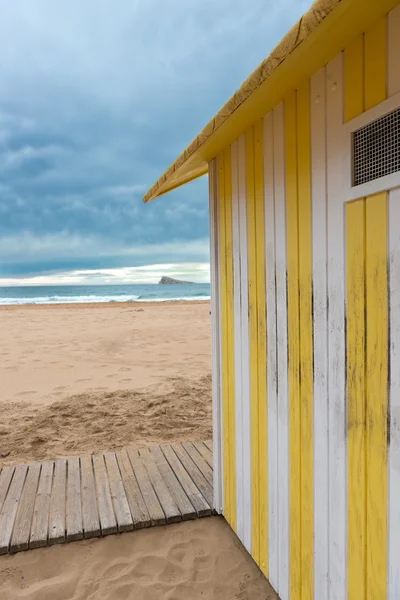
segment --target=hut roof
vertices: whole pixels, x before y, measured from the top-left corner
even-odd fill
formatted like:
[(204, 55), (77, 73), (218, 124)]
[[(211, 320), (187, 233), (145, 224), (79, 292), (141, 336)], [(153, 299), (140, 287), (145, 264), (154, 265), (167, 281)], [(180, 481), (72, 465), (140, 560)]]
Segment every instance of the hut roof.
[(344, 49), (349, 40), (365, 30), (369, 24), (386, 13), (397, 4), (399, 0), (316, 0), (308, 10), (218, 112), (159, 178), (143, 197), (143, 201), (147, 202), (163, 194), (207, 173), (209, 161), (219, 154), (221, 150), (236, 139), (259, 118), (263, 116), (283, 99), (287, 92), (315, 73)]

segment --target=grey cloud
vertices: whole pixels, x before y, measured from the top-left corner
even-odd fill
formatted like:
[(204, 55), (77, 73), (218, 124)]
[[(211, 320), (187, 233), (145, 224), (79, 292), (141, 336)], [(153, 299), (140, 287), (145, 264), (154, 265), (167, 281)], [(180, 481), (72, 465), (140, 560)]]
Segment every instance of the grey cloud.
[(202, 127), (305, 9), (309, 2), (256, 0), (250, 4), (244, 0), (157, 1), (121, 0), (116, 4), (109, 0), (65, 1), (39, 0), (0, 1), (0, 185), (0, 273), (62, 269), (68, 262), (99, 268), (103, 265), (123, 266), (146, 265), (161, 256), (164, 261), (207, 261), (203, 250), (194, 252), (197, 242), (203, 247), (208, 234), (207, 182), (204, 178), (145, 206), (141, 202), (142, 194)]

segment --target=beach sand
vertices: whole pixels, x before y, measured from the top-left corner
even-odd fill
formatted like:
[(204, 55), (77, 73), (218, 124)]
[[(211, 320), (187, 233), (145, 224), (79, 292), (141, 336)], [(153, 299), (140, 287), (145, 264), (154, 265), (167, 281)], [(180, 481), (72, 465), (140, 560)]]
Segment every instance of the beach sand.
[(221, 516), (207, 518), (113, 536), (35, 550), (11, 556), (0, 557), (0, 596), (2, 600), (232, 600), (278, 600), (272, 589)]
[(212, 435), (211, 424), (211, 363), (209, 302), (165, 303), (148, 303), (6, 307), (0, 308), (0, 414), (0, 464), (6, 464), (121, 448), (132, 442), (149, 442), (210, 439)]
[[(18, 307), (0, 309), (0, 454), (10, 454), (0, 459), (0, 465), (119, 448), (133, 442), (149, 442), (211, 439), (211, 366), (209, 302), (151, 304)], [(278, 598), (222, 517), (210, 517), (197, 520), (24, 552), (11, 556), (0, 556), (0, 600), (198, 600), (270, 600)]]

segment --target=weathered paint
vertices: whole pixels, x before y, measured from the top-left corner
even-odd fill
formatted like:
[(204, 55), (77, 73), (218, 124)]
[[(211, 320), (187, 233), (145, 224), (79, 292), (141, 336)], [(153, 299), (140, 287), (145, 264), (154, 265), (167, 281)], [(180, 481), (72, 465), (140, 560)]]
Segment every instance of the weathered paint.
[(366, 371), (366, 453), (367, 475), (367, 529), (366, 552), (366, 598), (371, 599), (385, 598), (386, 592), (387, 520), (387, 399), (388, 364), (387, 268), (387, 193), (381, 193), (366, 199), (366, 357), (365, 361)]
[(269, 112), (263, 119), (263, 155), (265, 219), (265, 272), (266, 294), (266, 334), (267, 350), (266, 354), (267, 362), (267, 431), (268, 453), (267, 457), (268, 473), (268, 487), (267, 491), (268, 505), (268, 577), (274, 587), (278, 588), (279, 574), (279, 537), (278, 533), (279, 513), (279, 505), (278, 494), (280, 478), (278, 470), (278, 430), (277, 361), (276, 267), (275, 236), (274, 153), (273, 113)]
[(387, 41), (386, 37), (387, 27), (387, 18), (383, 17), (364, 33), (365, 55), (364, 83), (365, 89), (365, 111), (382, 102), (386, 97), (386, 47)]
[[(387, 597), (392, 600), (400, 597), (400, 510), (399, 506), (400, 490), (400, 369), (396, 367), (400, 364), (400, 208), (400, 188), (389, 191), (388, 206), (388, 228), (389, 302), (388, 326), (389, 336), (388, 345), (389, 349), (388, 364), (388, 389), (389, 393), (388, 406), (388, 497), (387, 505), (388, 509), (387, 519), (388, 527), (387, 586)], [(389, 97), (400, 92), (400, 71), (398, 62), (400, 54), (400, 4), (388, 14), (388, 22), (387, 91)]]
[(389, 330), (390, 334), (389, 347), (389, 391), (388, 416), (389, 425), (388, 438), (389, 442), (388, 455), (388, 553), (387, 570), (388, 582), (387, 599), (394, 600), (400, 597), (400, 563), (399, 559), (400, 545), (400, 510), (399, 506), (400, 490), (400, 369), (395, 367), (400, 364), (400, 227), (400, 187), (389, 192), (388, 209), (388, 249), (390, 304), (389, 317)]
[(328, 400), (329, 422), (328, 434), (329, 452), (329, 570), (330, 600), (341, 600), (346, 597), (347, 585), (347, 561), (346, 502), (347, 496), (346, 479), (346, 408), (345, 385), (345, 322), (344, 219), (343, 168), (340, 158), (342, 150), (343, 98), (343, 56), (339, 55), (326, 66), (326, 125), (327, 185), (327, 291), (328, 313)]
[[(366, 198), (366, 405), (366, 457), (367, 471), (366, 506), (367, 528), (366, 551), (366, 598), (386, 598), (387, 538), (387, 385), (388, 365), (387, 328), (388, 324), (387, 303), (387, 193), (382, 193)], [(364, 63), (365, 107), (366, 111), (386, 99), (386, 41), (387, 23), (386, 18), (382, 18), (365, 32), (365, 58)]]
[(230, 155), (226, 150), (218, 159), (218, 197), (219, 219), (220, 275), (221, 327), (222, 409), (223, 452), (224, 492), (224, 516), (234, 530), (236, 529), (235, 464), (234, 397), (233, 340), (233, 274), (232, 251), (232, 205), (230, 171)]
[(278, 450), (277, 465), (279, 476), (278, 499), (278, 547), (279, 551), (278, 560), (278, 588), (280, 597), (284, 600), (289, 599), (289, 431), (288, 390), (288, 342), (287, 329), (288, 325), (287, 310), (286, 234), (286, 205), (285, 170), (284, 113), (283, 101), (273, 110), (274, 186), (275, 210), (275, 223), (276, 289), (277, 353), (277, 386), (278, 408)]
[(240, 233), (238, 163), (238, 141), (231, 145), (231, 169), (232, 217), (232, 243), (233, 265), (233, 334), (234, 368), (233, 373), (234, 379), (235, 451), (236, 479), (236, 533), (241, 540), (244, 536), (244, 522), (245, 514), (243, 492), (243, 434), (242, 425), (243, 403), (242, 378), (242, 326), (241, 303), (241, 266)]
[(247, 217), (248, 263), (248, 297), (249, 319), (250, 361), (250, 398), (251, 464), (252, 512), (252, 556), (258, 565), (260, 561), (260, 517), (259, 499), (260, 495), (259, 464), (260, 459), (259, 446), (258, 372), (258, 332), (257, 309), (257, 262), (256, 229), (255, 188), (254, 163), (254, 126), (246, 134), (246, 183)]
[[(224, 220), (223, 237), (224, 259), (220, 258), (221, 339), (231, 323), (235, 332), (225, 340), (226, 374), (222, 370), (222, 388), (227, 389), (228, 441), (222, 445), (232, 449), (240, 465), (223, 459), (224, 483), (236, 476), (237, 501), (231, 488), (225, 495), (229, 522), (241, 506), (238, 534), (283, 600), (379, 600), (397, 598), (400, 587), (400, 568), (398, 564), (400, 521), (399, 494), (400, 433), (393, 411), (398, 412), (400, 326), (395, 311), (399, 303), (399, 248), (398, 189), (351, 201), (344, 183), (343, 125), (400, 90), (400, 77), (396, 62), (400, 32), (400, 9), (395, 9), (387, 19), (380, 19), (349, 41), (343, 52), (285, 97), (283, 101), (235, 142), (232, 154), (238, 173), (230, 172), (235, 213), (229, 213), (231, 193), (224, 178), (219, 218)], [(233, 217), (234, 275), (240, 278), (230, 293), (235, 296), (231, 309), (227, 298), (232, 264), (228, 223)], [(235, 381), (247, 391), (240, 392), (226, 375), (236, 364)]]
[(219, 226), (217, 184), (217, 162), (215, 158), (209, 166), (209, 205), (210, 227), (210, 273), (211, 295), (211, 318), (212, 340), (212, 371), (214, 375), (212, 381), (213, 441), (213, 476), (214, 508), (217, 513), (221, 512), (223, 501), (222, 462), (222, 426), (221, 393), (221, 366), (220, 291), (218, 231)]
[(313, 459), (313, 474), (314, 494), (313, 498), (314, 516), (314, 552), (313, 561), (314, 583), (314, 598), (321, 600), (328, 600), (329, 596), (328, 578), (329, 573), (329, 450), (328, 371), (328, 313), (327, 290), (327, 180), (326, 133), (326, 70), (324, 66), (311, 80), (310, 104), (311, 110), (311, 169), (312, 173), (311, 184), (312, 206), (312, 263), (313, 331), (313, 442), (314, 446)]
[(250, 354), (249, 323), (248, 316), (249, 312), (248, 301), (248, 257), (247, 234), (247, 213), (246, 190), (246, 145), (245, 134), (238, 139), (238, 176), (239, 198), (239, 221), (240, 235), (241, 277), (242, 341), (242, 402), (243, 462), (243, 478), (242, 482), (244, 509), (244, 532), (242, 541), (248, 552), (251, 553), (252, 518), (251, 509), (251, 428), (250, 405)]
[(294, 598), (301, 598), (301, 441), (300, 422), (301, 418), (300, 407), (300, 335), (299, 312), (299, 266), (298, 201), (297, 128), (296, 91), (285, 99), (285, 137), (286, 159), (286, 233), (287, 255), (287, 291), (288, 313), (288, 371), (289, 393), (289, 457), (290, 479), (289, 485), (290, 493), (290, 596)]
[[(366, 510), (366, 447), (365, 436), (366, 416), (365, 395), (366, 391), (365, 376), (365, 309), (365, 200), (361, 199), (346, 206), (346, 341), (347, 429), (348, 441), (347, 464), (347, 486), (348, 490), (347, 513), (348, 525), (347, 530), (348, 564), (348, 600), (361, 600), (365, 598), (366, 589), (365, 576), (367, 515)], [(364, 86), (364, 35), (359, 35), (344, 51), (344, 111), (346, 122), (364, 112), (365, 101)]]
[(267, 373), (266, 362), (267, 358), (266, 331), (266, 302), (265, 279), (265, 241), (264, 196), (263, 153), (263, 137), (262, 120), (255, 122), (254, 131), (254, 168), (255, 190), (255, 229), (256, 251), (257, 287), (256, 297), (257, 305), (257, 350), (258, 368), (257, 372), (258, 380), (257, 390), (258, 394), (258, 450), (260, 459), (258, 464), (259, 496), (259, 521), (260, 535), (259, 566), (263, 573), (268, 577), (268, 457), (267, 434)]
[(347, 414), (348, 460), (347, 480), (348, 494), (348, 600), (363, 600), (365, 595), (366, 525), (366, 455), (365, 434), (366, 418), (365, 395), (366, 390), (365, 379), (365, 266), (365, 200), (361, 199), (346, 205), (346, 333), (347, 353)]
[(310, 100), (309, 81), (299, 88), (297, 95), (297, 128), (298, 194), (299, 262), (299, 306), (300, 334), (300, 411), (301, 483), (301, 598), (312, 598), (313, 582), (313, 381), (312, 370), (313, 366), (312, 315), (311, 203), (310, 141)]

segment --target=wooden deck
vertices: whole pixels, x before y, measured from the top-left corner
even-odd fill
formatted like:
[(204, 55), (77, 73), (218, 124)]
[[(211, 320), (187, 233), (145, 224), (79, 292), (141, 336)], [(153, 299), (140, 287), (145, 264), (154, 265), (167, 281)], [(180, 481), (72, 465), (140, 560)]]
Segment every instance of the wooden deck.
[(212, 446), (210, 441), (145, 447), (134, 445), (120, 451), (80, 457), (75, 457), (0, 468), (0, 554), (4, 554), (82, 539), (211, 515), (213, 502)]

